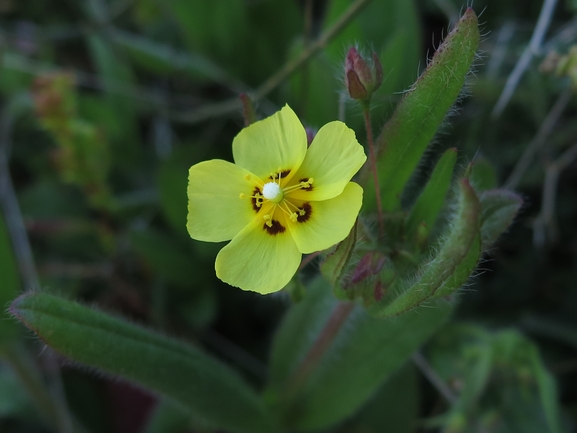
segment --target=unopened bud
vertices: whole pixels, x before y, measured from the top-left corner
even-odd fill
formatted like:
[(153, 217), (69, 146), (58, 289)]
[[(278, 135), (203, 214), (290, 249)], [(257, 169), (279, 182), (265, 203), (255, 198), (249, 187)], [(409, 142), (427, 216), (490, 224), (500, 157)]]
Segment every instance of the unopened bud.
[(357, 100), (368, 101), (376, 90), (381, 86), (383, 78), (382, 66), (377, 54), (373, 52), (371, 60), (365, 60), (353, 46), (348, 51), (345, 61), (345, 83), (350, 97)]
[(350, 285), (356, 284), (368, 278), (374, 277), (379, 274), (385, 264), (387, 260), (385, 256), (380, 253), (376, 252), (369, 252), (364, 255), (359, 262), (356, 267), (354, 271), (350, 281)]

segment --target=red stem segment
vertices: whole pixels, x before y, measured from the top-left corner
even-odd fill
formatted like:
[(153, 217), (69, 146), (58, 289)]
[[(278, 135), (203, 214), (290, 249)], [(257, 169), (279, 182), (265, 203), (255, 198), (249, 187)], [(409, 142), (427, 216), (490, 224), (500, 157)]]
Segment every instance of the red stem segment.
[(355, 304), (351, 302), (341, 302), (335, 308), (328, 319), (324, 327), (321, 331), (317, 339), (293, 375), (293, 379), (290, 383), (290, 389), (289, 394), (294, 395), (306, 382), (323, 357), (326, 352), (330, 347), (342, 326), (345, 322), (354, 308)]

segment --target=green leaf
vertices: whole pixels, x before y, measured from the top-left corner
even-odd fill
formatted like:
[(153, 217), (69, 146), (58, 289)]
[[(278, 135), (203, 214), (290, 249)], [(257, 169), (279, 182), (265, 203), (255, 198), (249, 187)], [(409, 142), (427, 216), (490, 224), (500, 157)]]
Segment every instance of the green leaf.
[(477, 266), (479, 262), (482, 253), (481, 244), (481, 238), (480, 233), (476, 233), (470, 246), (467, 254), (455, 268), (450, 276), (436, 292), (433, 297), (438, 298), (448, 296), (461, 287), (466, 283)]
[(504, 330), (497, 332), (474, 325), (452, 324), (443, 328), (429, 346), (429, 353), (433, 367), (446, 382), (460, 383), (458, 399), (446, 416), (444, 423), (445, 431), (467, 431), (474, 426), (489, 428), (497, 432), (506, 432), (513, 431), (558, 433), (566, 430), (561, 428), (560, 410), (554, 378), (546, 369), (540, 357), (537, 345), (515, 330)]
[(369, 306), (368, 311), (378, 317), (384, 317), (401, 314), (419, 305), (432, 297), (445, 296), (457, 289), (464, 283), (471, 273), (470, 265), (473, 261), (475, 265), (480, 254), (479, 227), (481, 208), (479, 201), (473, 189), (467, 179), (461, 179), (460, 188), (459, 210), (447, 232), (447, 236), (438, 249), (438, 253), (433, 259), (422, 266), (422, 273), (412, 282), (396, 279), (389, 291), (391, 294), (401, 293), (391, 301), (390, 297), (385, 297), (382, 301)]
[(6, 309), (9, 304), (17, 295), (21, 287), (19, 272), (16, 260), (14, 255), (8, 230), (1, 212), (0, 213), (0, 309), (0, 346), (7, 344), (17, 336), (18, 329), (18, 325), (7, 313)]
[(483, 242), (483, 248), (487, 248), (496, 241), (501, 234), (510, 226), (524, 201), (516, 194), (510, 191), (497, 189), (483, 192), (480, 196), (482, 210), (482, 220), (481, 230)]
[[(457, 98), (462, 88), (475, 56), (479, 41), (477, 17), (470, 7), (436, 52), (426, 69), (411, 89), (398, 104), (392, 117), (386, 124), (377, 140), (379, 151), (379, 182), (381, 187), (383, 211), (392, 211), (400, 209), (400, 196), (407, 182), (417, 166), (427, 146), (450, 108)], [(366, 181), (365, 208), (374, 210), (374, 186)]]
[(449, 189), (453, 172), (457, 157), (457, 151), (454, 147), (444, 152), (435, 167), (428, 182), (413, 206), (407, 219), (406, 228), (406, 235), (409, 241), (414, 240), (419, 225), (423, 225), (430, 230), (436, 222), (439, 213), (445, 202), (445, 198)]
[(261, 400), (239, 375), (223, 364), (193, 347), (79, 304), (43, 293), (34, 292), (22, 296), (13, 302), (10, 312), (37, 334), (45, 343), (64, 356), (107, 373), (118, 375), (171, 398), (183, 405), (196, 417), (212, 428), (228, 430), (234, 432), (267, 432), (277, 431)]
[(412, 353), (431, 336), (440, 325), (444, 323), (451, 311), (451, 305), (445, 302), (434, 303), (431, 307), (406, 314), (394, 320), (379, 320), (368, 316), (360, 306), (356, 306), (342, 325), (316, 366), (305, 379), (298, 376), (302, 369), (301, 364), (313, 346), (318, 343), (318, 339), (334, 309), (343, 304), (334, 299), (326, 282), (321, 279), (317, 279), (302, 302), (292, 307), (285, 318), (273, 344), (268, 395), (270, 401), (282, 414), (283, 420), (289, 429), (307, 431), (328, 427), (351, 415), (370, 398), (384, 381), (408, 360)]

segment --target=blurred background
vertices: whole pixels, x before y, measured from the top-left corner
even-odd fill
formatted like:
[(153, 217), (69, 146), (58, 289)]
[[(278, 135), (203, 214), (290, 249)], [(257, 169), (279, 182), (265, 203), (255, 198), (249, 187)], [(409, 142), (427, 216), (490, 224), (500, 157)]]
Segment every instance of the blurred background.
[[(465, 6), (472, 6), (480, 17), (483, 38), (476, 66), (462, 97), (431, 145), (431, 157), (450, 147), (457, 147), (462, 168), (473, 160), (481, 183), (512, 188), (523, 196), (524, 206), (514, 225), (490, 253), (461, 295), (453, 320), (427, 346), (424, 354), (452, 393), (471, 392), (470, 398), (455, 408), (411, 363), (398, 373), (357, 416), (335, 430), (361, 432), (473, 431), (478, 432), (547, 432), (546, 414), (551, 405), (561, 405), (561, 431), (574, 431), (577, 414), (577, 156), (577, 0), (474, 1), (472, 5), (459, 0), (100, 0), (66, 1), (0, 0), (0, 297), (2, 309), (23, 290), (38, 288), (94, 305), (195, 343), (239, 369), (257, 388), (264, 381), (271, 338), (291, 299), (285, 294), (264, 297), (229, 287), (214, 277), (214, 257), (222, 245), (192, 241), (185, 230), (187, 169), (203, 159), (232, 159), (231, 140), (244, 125), (240, 93), (253, 96), (258, 118), (266, 117), (288, 103), (313, 131), (332, 119), (344, 120), (365, 144), (361, 109), (344, 95), (344, 56), (349, 46), (380, 54), (385, 80), (373, 100), (373, 123), (376, 135), (406, 89), (410, 87)], [(0, 334), (7, 341), (18, 340), (32, 370), (42, 373), (64, 411), (70, 411), (90, 432), (152, 432), (157, 397), (133, 386), (66, 363), (20, 329)], [(57, 430), (43, 419), (18, 360), (0, 357), (0, 432), (48, 432)], [(202, 431), (175, 421), (173, 431)], [(467, 428), (447, 430), (465, 418)]]

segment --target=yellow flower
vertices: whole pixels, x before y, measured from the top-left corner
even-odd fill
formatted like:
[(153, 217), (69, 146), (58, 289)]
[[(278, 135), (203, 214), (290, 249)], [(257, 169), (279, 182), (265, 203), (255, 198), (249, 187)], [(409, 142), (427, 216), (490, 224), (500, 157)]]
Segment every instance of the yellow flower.
[(333, 121), (321, 128), (308, 149), (305, 129), (291, 108), (286, 106), (277, 113), (242, 130), (233, 140), (233, 155), (235, 164), (222, 160), (210, 160), (192, 166), (189, 171), (187, 228), (191, 238), (203, 241), (216, 242), (231, 240), (217, 255), (215, 266), (217, 277), (230, 285), (264, 294), (280, 290), (287, 284), (298, 269), (303, 254), (324, 250), (344, 239), (354, 224), (362, 203), (362, 188), (350, 180), (366, 160), (363, 149), (356, 140), (354, 132), (341, 122)]

